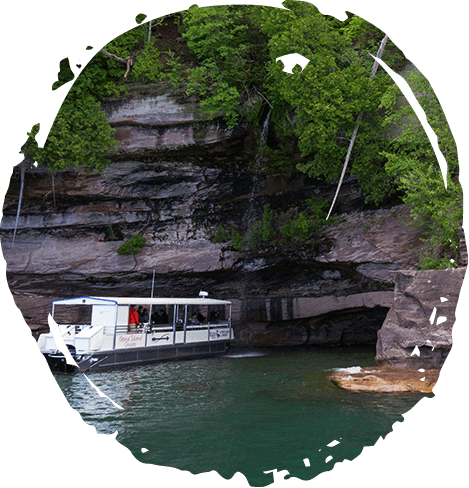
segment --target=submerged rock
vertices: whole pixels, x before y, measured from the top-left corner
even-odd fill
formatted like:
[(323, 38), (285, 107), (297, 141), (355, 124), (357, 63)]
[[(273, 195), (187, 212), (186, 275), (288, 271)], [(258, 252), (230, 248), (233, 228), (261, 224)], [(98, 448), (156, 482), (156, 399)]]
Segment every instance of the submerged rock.
[(364, 368), (359, 371), (336, 371), (328, 378), (336, 385), (343, 389), (356, 392), (397, 393), (413, 392), (414, 393), (431, 393), (439, 376), (439, 369), (423, 370), (411, 370), (403, 368), (384, 367), (382, 368)]

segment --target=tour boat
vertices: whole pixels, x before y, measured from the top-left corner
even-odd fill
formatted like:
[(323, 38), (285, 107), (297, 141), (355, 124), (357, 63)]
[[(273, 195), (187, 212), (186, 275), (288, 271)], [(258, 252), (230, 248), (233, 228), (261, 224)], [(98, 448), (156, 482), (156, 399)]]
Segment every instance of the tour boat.
[[(231, 301), (208, 298), (207, 292), (200, 292), (199, 298), (180, 298), (82, 297), (54, 300), (52, 304), (52, 312), (49, 318), (50, 332), (39, 336), (38, 345), (52, 370), (65, 372), (97, 370), (122, 365), (130, 365), (172, 359), (203, 357), (224, 353), (234, 338), (231, 322)], [(138, 315), (137, 323), (131, 323), (136, 311)]]

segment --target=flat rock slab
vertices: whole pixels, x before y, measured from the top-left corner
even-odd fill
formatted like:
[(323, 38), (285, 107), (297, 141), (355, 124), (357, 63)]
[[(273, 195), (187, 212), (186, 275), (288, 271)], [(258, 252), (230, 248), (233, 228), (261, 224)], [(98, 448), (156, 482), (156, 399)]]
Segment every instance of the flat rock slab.
[(385, 367), (381, 368), (364, 368), (359, 372), (339, 371), (332, 374), (329, 378), (333, 383), (346, 390), (358, 392), (397, 393), (411, 392), (418, 393), (432, 393), (433, 388), (439, 376), (440, 370), (436, 369), (428, 369), (423, 371), (400, 368)]

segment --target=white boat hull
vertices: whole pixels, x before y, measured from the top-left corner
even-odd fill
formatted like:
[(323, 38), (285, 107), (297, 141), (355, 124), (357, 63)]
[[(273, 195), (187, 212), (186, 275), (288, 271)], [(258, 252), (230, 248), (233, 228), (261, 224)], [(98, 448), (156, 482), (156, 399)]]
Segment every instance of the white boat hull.
[[(164, 360), (203, 357), (224, 353), (234, 338), (231, 322), (231, 302), (209, 299), (151, 299), (79, 297), (70, 299), (57, 300), (53, 302), (53, 313), (49, 321), (51, 332), (41, 335), (38, 340), (38, 344), (52, 370), (67, 372), (97, 370), (109, 367), (138, 364)], [(171, 315), (166, 315), (166, 322), (151, 325), (147, 323), (141, 326), (128, 324), (130, 303), (138, 300), (163, 308), (160, 312), (167, 311)], [(88, 307), (88, 325), (56, 324), (53, 318), (55, 306), (65, 306), (84, 307)], [(70, 365), (63, 353), (65, 346), (78, 366)], [(199, 311), (201, 322), (189, 316), (190, 306)], [(229, 306), (228, 313), (222, 310), (223, 317), (218, 316), (219, 308)], [(205, 323), (205, 317), (210, 315), (210, 320)], [(169, 300), (168, 306), (163, 304)], [(200, 313), (201, 309), (205, 314)]]
[(86, 358), (77, 363), (79, 367), (77, 371), (82, 371), (97, 370), (109, 367), (147, 363), (158, 361), (180, 359), (186, 359), (211, 356), (226, 353), (230, 342), (224, 341), (213, 342), (190, 344), (185, 344), (162, 346), (136, 347), (131, 349), (103, 351), (95, 353), (88, 358)]

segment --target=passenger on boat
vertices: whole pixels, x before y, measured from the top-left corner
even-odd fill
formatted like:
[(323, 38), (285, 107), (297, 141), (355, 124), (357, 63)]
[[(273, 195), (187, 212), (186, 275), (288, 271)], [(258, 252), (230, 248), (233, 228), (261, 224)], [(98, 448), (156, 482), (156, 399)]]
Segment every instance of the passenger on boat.
[(147, 308), (143, 308), (143, 309), (140, 315), (140, 321), (144, 323), (148, 322), (149, 319), (148, 310)]
[(168, 315), (164, 309), (163, 309), (161, 310), (160, 311), (160, 320), (162, 324), (167, 324), (169, 323), (169, 319)]
[(196, 324), (198, 323), (197, 318), (197, 313), (194, 312), (188, 322), (190, 324)]
[(138, 325), (139, 326), (140, 325), (138, 312), (135, 309), (135, 305), (131, 305), (129, 311), (129, 332), (135, 332)]

